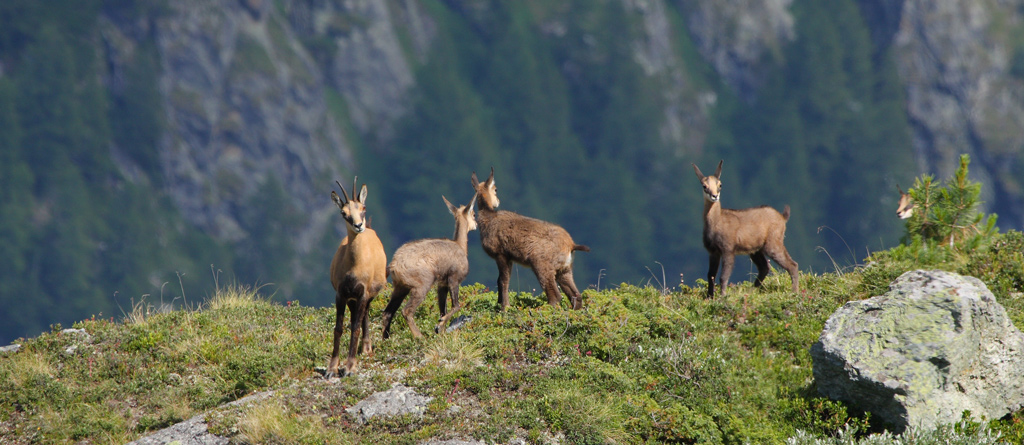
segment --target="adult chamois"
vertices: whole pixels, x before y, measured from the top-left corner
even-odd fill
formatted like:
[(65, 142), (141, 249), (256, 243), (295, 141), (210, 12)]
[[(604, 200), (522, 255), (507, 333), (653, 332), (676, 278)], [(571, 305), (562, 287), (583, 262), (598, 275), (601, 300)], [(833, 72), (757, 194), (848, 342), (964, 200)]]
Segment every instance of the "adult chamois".
[[(474, 205), (477, 197), (475, 194), (469, 204), (457, 207), (441, 196), (449, 211), (455, 217), (455, 231), (453, 239), (421, 239), (406, 243), (397, 249), (388, 268), (388, 275), (392, 278), (394, 289), (388, 304), (384, 311), (382, 322), (383, 326), (382, 337), (386, 339), (390, 337), (390, 327), (393, 316), (407, 296), (412, 296), (402, 311), (414, 338), (422, 337), (414, 319), (415, 312), (436, 282), (437, 286), (437, 300), (441, 318), (434, 331), (440, 333), (450, 318), (463, 307), (459, 299), (459, 286), (468, 274), (469, 266), (467, 257), (468, 245), (468, 232), (476, 229), (477, 225), (474, 214)], [(452, 300), (452, 311), (446, 313), (447, 298), (450, 292)]]
[(704, 176), (696, 165), (692, 164), (697, 177), (703, 187), (704, 205), (703, 217), (704, 221), (703, 236), (703, 243), (709, 254), (709, 261), (707, 298), (713, 297), (716, 277), (720, 260), (722, 264), (721, 286), (723, 293), (726, 288), (734, 265), (735, 255), (747, 254), (758, 268), (758, 275), (754, 283), (757, 288), (761, 286), (770, 269), (767, 258), (771, 258), (788, 271), (791, 277), (793, 290), (798, 293), (798, 265), (790, 256), (783, 243), (787, 223), (791, 210), (787, 204), (782, 213), (768, 206), (763, 206), (738, 210), (721, 208), (720, 201), (722, 160), (713, 176)]
[(569, 296), (574, 309), (582, 309), (581, 294), (574, 283), (572, 272), (573, 251), (590, 251), (588, 246), (575, 244), (568, 232), (563, 228), (557, 225), (511, 212), (496, 210), (500, 203), (497, 195), (493, 167), (488, 179), (480, 183), (475, 172), (471, 175), (471, 183), (477, 194), (478, 212), (477, 218), (482, 246), (485, 252), (496, 261), (499, 273), (498, 284), (500, 310), (505, 310), (508, 305), (508, 286), (513, 263), (519, 263), (532, 269), (545, 292), (549, 304), (556, 305), (562, 300), (559, 287)]
[[(339, 208), (347, 227), (347, 235), (341, 242), (331, 263), (330, 270), (331, 283), (336, 292), (336, 318), (334, 330), (332, 355), (324, 378), (353, 374), (356, 363), (360, 329), (362, 330), (362, 353), (372, 354), (372, 346), (368, 326), (368, 312), (372, 300), (386, 284), (386, 256), (381, 242), (373, 229), (368, 228), (365, 204), (367, 185), (363, 185), (359, 194), (350, 200), (343, 186), (337, 183), (345, 199), (342, 199), (332, 190), (331, 198)], [(339, 373), (340, 342), (346, 305), (350, 312), (350, 327), (351, 334), (347, 358)], [(356, 189), (356, 178), (353, 178), (353, 195)]]

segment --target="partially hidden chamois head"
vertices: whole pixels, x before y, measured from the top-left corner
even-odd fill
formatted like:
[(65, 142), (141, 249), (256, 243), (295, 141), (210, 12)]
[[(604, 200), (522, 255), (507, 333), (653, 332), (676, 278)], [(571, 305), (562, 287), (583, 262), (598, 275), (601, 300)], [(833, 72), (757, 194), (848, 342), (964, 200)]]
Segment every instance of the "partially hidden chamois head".
[(456, 232), (461, 223), (466, 225), (466, 231), (472, 231), (477, 229), (477, 226), (474, 209), (478, 194), (474, 194), (469, 204), (462, 206), (456, 206), (451, 203), (443, 196), (442, 197), (449, 211), (456, 219)]
[(900, 219), (909, 219), (913, 214), (915, 206), (909, 193), (902, 190), (897, 183), (897, 188), (900, 194), (900, 198), (898, 203), (898, 207), (896, 213)]
[[(341, 190), (344, 200), (334, 191), (331, 192), (332, 199), (339, 208), (342, 216), (351, 230), (356, 233), (361, 233), (367, 228), (366, 211), (364, 203), (367, 195), (367, 187), (364, 183), (357, 197), (354, 194), (354, 199), (350, 199), (344, 188), (337, 180), (336, 182)], [(352, 192), (355, 193), (356, 187), (356, 176), (353, 180)]]
[(471, 177), (471, 183), (478, 197), (491, 209), (497, 209), (500, 203), (500, 202), (497, 196), (497, 190), (494, 179), (494, 171), (492, 166), (490, 176), (482, 183), (478, 180), (475, 172), (474, 171)]
[(691, 164), (693, 167), (697, 177), (702, 184), (705, 200), (712, 203), (718, 202), (720, 198), (721, 188), (720, 176), (724, 160), (721, 160), (714, 175), (710, 176), (704, 176), (700, 170), (695, 164)]

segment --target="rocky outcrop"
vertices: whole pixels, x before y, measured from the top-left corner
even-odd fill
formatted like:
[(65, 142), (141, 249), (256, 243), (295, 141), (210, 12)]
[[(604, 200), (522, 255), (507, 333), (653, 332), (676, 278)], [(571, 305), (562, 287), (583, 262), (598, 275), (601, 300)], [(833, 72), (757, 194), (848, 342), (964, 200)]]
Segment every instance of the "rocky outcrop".
[(967, 409), (977, 419), (996, 419), (1024, 407), (1024, 335), (1012, 324), (1003, 308), (980, 280), (947, 272), (919, 270), (905, 273), (892, 284), (887, 294), (866, 300), (849, 302), (829, 317), (819, 341), (811, 349), (814, 377), (819, 393), (829, 398), (846, 402), (871, 413), (900, 430), (913, 424), (926, 428), (957, 422)]
[(362, 425), (374, 417), (381, 416), (387, 417), (408, 414), (420, 416), (426, 411), (426, 406), (433, 398), (417, 394), (415, 390), (399, 383), (395, 383), (389, 390), (376, 393), (345, 410), (351, 415)]

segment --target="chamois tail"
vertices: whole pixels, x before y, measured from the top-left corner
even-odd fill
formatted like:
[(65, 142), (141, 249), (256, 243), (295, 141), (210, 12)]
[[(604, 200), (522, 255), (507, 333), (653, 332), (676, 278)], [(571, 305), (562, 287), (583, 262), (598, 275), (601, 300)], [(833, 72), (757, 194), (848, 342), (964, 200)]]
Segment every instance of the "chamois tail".
[(576, 251), (578, 251), (589, 252), (590, 250), (589, 246), (583, 245), (574, 245), (573, 249), (571, 250)]
[(783, 218), (788, 221), (788, 220), (790, 216), (790, 207), (789, 205), (785, 205), (782, 214)]

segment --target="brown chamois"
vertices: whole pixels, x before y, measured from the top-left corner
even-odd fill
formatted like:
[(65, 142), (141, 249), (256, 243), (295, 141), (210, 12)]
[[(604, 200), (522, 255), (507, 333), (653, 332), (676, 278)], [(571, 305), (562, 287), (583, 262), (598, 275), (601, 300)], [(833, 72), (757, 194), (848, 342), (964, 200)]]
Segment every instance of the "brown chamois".
[(505, 310), (508, 305), (508, 287), (513, 261), (532, 269), (545, 292), (549, 304), (556, 305), (562, 300), (559, 288), (569, 296), (574, 310), (583, 308), (581, 294), (574, 283), (572, 269), (574, 251), (591, 251), (588, 246), (575, 244), (568, 232), (558, 225), (520, 215), (513, 212), (496, 210), (499, 205), (492, 167), (489, 178), (480, 184), (474, 171), (471, 182), (478, 196), (478, 221), (482, 246), (485, 252), (496, 261), (499, 274), (497, 283), (500, 309)]
[[(331, 195), (333, 201), (338, 206), (347, 226), (347, 235), (341, 242), (331, 263), (330, 270), (331, 283), (336, 292), (336, 317), (333, 335), (333, 352), (324, 378), (353, 374), (356, 363), (360, 329), (362, 330), (362, 353), (372, 354), (372, 346), (368, 326), (368, 312), (372, 300), (386, 284), (386, 256), (381, 242), (373, 229), (368, 228), (365, 204), (367, 188), (364, 183), (359, 194), (350, 200), (343, 187), (338, 183), (344, 197), (343, 201), (333, 190)], [(340, 342), (346, 305), (350, 312), (350, 327), (351, 334), (347, 358), (339, 373)], [(352, 190), (355, 195), (356, 181), (354, 177)]]
[(723, 293), (726, 288), (734, 265), (735, 255), (748, 254), (758, 269), (758, 275), (754, 283), (757, 288), (761, 286), (770, 269), (767, 258), (771, 258), (791, 274), (793, 291), (798, 293), (798, 265), (790, 256), (783, 243), (787, 223), (791, 210), (787, 204), (782, 213), (768, 206), (763, 206), (738, 210), (722, 208), (719, 201), (721, 189), (720, 177), (722, 166), (721, 160), (715, 174), (711, 176), (704, 176), (696, 165), (692, 164), (695, 172), (703, 187), (704, 205), (703, 243), (709, 254), (709, 262), (707, 298), (714, 296), (715, 280), (720, 260), (722, 264), (721, 284)]
[(897, 183), (897, 188), (900, 194), (900, 196), (896, 213), (900, 219), (909, 219), (913, 214), (915, 207), (915, 205), (909, 193), (902, 190)]
[[(409, 242), (404, 244), (396, 250), (387, 271), (393, 282), (394, 289), (389, 302), (384, 311), (382, 322), (383, 326), (382, 337), (386, 340), (390, 335), (390, 326), (394, 315), (406, 297), (411, 294), (411, 298), (402, 311), (414, 338), (422, 337), (414, 319), (415, 312), (436, 282), (437, 286), (437, 300), (441, 318), (434, 331), (441, 334), (449, 319), (463, 307), (459, 299), (459, 286), (469, 272), (469, 265), (467, 255), (468, 232), (477, 228), (473, 207), (476, 199), (475, 194), (468, 205), (456, 207), (443, 196), (442, 197), (449, 211), (455, 218), (455, 230), (453, 239), (422, 239)], [(453, 309), (446, 313), (447, 298), (450, 291)]]

